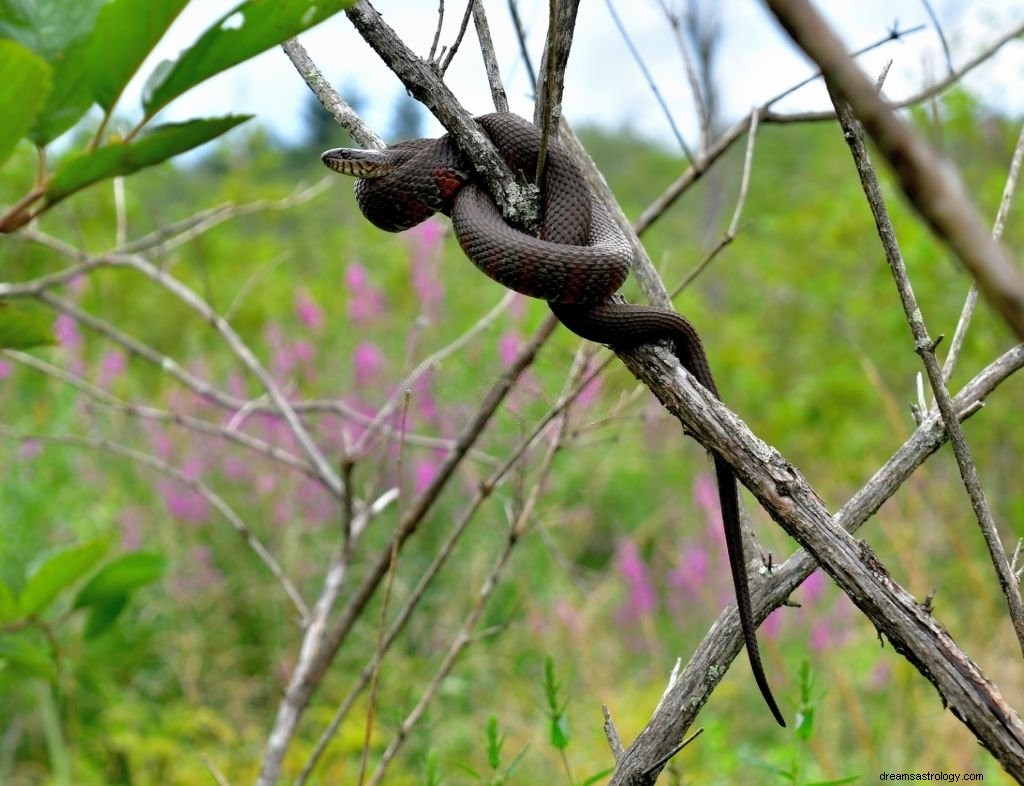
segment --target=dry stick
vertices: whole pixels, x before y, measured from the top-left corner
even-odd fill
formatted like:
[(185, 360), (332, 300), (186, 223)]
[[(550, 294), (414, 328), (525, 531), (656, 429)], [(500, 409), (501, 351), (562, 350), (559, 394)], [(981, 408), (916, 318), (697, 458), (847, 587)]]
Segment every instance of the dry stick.
[(388, 650), (411, 618), (414, 611), (481, 507), (490, 498), (509, 472), (517, 466), (528, 451), (548, 429), (548, 425), (562, 415), (600, 371), (593, 370), (573, 384), (577, 372), (582, 373), (587, 364), (581, 362), (574, 365), (562, 394), (545, 415), (538, 419), (529, 433), (509, 453), (500, 467), (490, 476), (479, 483), (474, 497), (462, 512), (427, 568), (422, 573), (402, 608), (396, 615), (384, 640), (382, 651), (375, 654), (362, 670), (318, 740), (313, 752), (296, 781), (295, 786), (302, 786), (312, 774), (313, 769), (358, 697), (366, 686), (384, 653)]
[(460, 149), (470, 160), (507, 218), (514, 223), (526, 226), (537, 223), (537, 202), (534, 192), (520, 186), (491, 141), (455, 97), (431, 65), (416, 56), (384, 21), (370, 3), (361, 0), (344, 11), (359, 33), (403, 83), (411, 95), (426, 106), (439, 120), (452, 136)]
[[(0, 298), (19, 298), (32, 297), (81, 318), (83, 322), (112, 336), (116, 335), (123, 346), (129, 346), (139, 354), (161, 364), (162, 369), (180, 380), (187, 378), (196, 386), (221, 398), (223, 394), (188, 374), (176, 362), (149, 349), (133, 338), (122, 333), (103, 321), (85, 313), (72, 304), (51, 294), (48, 289), (68, 282), (76, 275), (100, 267), (131, 267), (173, 294), (211, 323), (237, 357), (262, 384), (277, 412), (285, 421), (315, 469), (319, 481), (336, 496), (340, 493), (340, 480), (315, 443), (282, 391), (239, 335), (205, 300), (179, 280), (174, 278), (138, 254), (124, 255), (117, 253), (93, 258), (55, 274), (19, 284), (0, 284)], [(41, 241), (45, 237), (48, 245), (74, 258), (81, 256), (80, 252), (54, 239), (36, 233), (32, 238)]]
[(175, 424), (189, 430), (237, 443), (252, 451), (315, 479), (316, 474), (311, 465), (297, 456), (270, 443), (245, 433), (226, 428), (193, 416), (129, 403), (96, 386), (79, 376), (40, 359), (33, 355), (15, 350), (2, 350), (3, 354), (16, 362), (53, 378), (81, 392), (97, 402), (97, 406), (137, 418)]
[(459, 655), (472, 640), (472, 634), (496, 587), (513, 551), (526, 530), (541, 494), (545, 479), (549, 476), (554, 458), (561, 446), (565, 436), (564, 427), (567, 419), (564, 412), (559, 416), (560, 425), (555, 438), (551, 440), (538, 471), (538, 477), (524, 506), (510, 528), (503, 548), (495, 560), (478, 593), (477, 600), (455, 636), (441, 664), (417, 703), (402, 722), (383, 753), (368, 786), (377, 786), (381, 781), (388, 765), (425, 711), (436, 694), (441, 682), (451, 671)]
[[(749, 126), (749, 118), (743, 118), (722, 134), (702, 156), (693, 160), (685, 171), (655, 200), (644, 210), (633, 224), (637, 232), (641, 232), (660, 218), (677, 199), (704, 174), (711, 165), (727, 151)], [(822, 121), (834, 119), (834, 112), (777, 114), (771, 111), (772, 106), (794, 91), (820, 77), (819, 71), (770, 99), (755, 110), (759, 117), (759, 121), (772, 123)], [(1013, 34), (1003, 36), (966, 64), (952, 77), (935, 84), (905, 101), (900, 105), (912, 105), (938, 93), (990, 58), (1012, 38), (1024, 31), (1023, 24)], [(917, 27), (901, 32), (895, 32), (854, 53), (854, 57), (923, 28)]]
[(467, 0), (467, 4), (463, 15), (457, 35), (455, 40), (438, 66), (438, 72), (443, 76), (446, 72), (459, 48), (467, 30), (470, 17), (475, 0)]
[(444, 0), (439, 0), (438, 19), (434, 35), (427, 58), (430, 61), (436, 61), (437, 50), (443, 26), (444, 14)]
[(115, 255), (107, 257), (113, 262), (131, 267), (179, 298), (184, 303), (210, 323), (238, 359), (259, 381), (276, 408), (277, 413), (284, 419), (293, 435), (317, 473), (319, 482), (337, 498), (341, 495), (341, 479), (314, 441), (282, 390), (253, 352), (226, 320), (212, 308), (210, 304), (181, 281), (170, 276), (140, 255)]
[(353, 454), (358, 455), (368, 450), (368, 437), (380, 428), (390, 416), (404, 395), (428, 371), (439, 366), (444, 360), (460, 350), (484, 331), (492, 326), (499, 316), (504, 313), (515, 298), (515, 292), (507, 291), (498, 303), (485, 314), (473, 323), (471, 327), (447, 345), (433, 352), (418, 363), (396, 387), (395, 391), (367, 424), (365, 433), (352, 450)]
[(547, 145), (553, 134), (557, 134), (562, 114), (561, 104), (564, 91), (564, 76), (571, 50), (580, 0), (549, 0), (549, 21), (545, 47), (540, 67), (542, 83), (535, 102), (533, 123), (542, 129), (541, 147), (539, 152), (537, 182), (543, 194), (543, 173), (547, 152)]
[(537, 88), (537, 77), (536, 72), (532, 65), (526, 40), (526, 33), (519, 13), (517, 0), (508, 0), (508, 6), (520, 51), (521, 56), (529, 78), (534, 95), (536, 98)]
[(547, 318), (532, 338), (521, 350), (513, 362), (489, 391), (471, 421), (465, 426), (454, 447), (439, 469), (436, 477), (400, 519), (390, 540), (358, 588), (354, 591), (336, 623), (296, 666), (279, 707), (267, 744), (257, 786), (272, 786), (277, 782), (284, 756), (302, 713), (356, 620), (360, 617), (390, 566), (392, 557), (417, 530), (472, 445), (478, 438), (523, 372), (534, 360), (538, 351), (558, 325), (553, 316)]
[(718, 241), (680, 282), (671, 292), (672, 298), (691, 285), (706, 269), (728, 245), (732, 243), (738, 235), (739, 223), (746, 201), (749, 189), (756, 138), (759, 125), (758, 121), (759, 115), (755, 110), (748, 115), (750, 121), (738, 196), (730, 222), (725, 232)]
[[(992, 233), (993, 238), (997, 240), (1001, 238), (1017, 184), (1024, 155), (1024, 126), (1022, 126), (1014, 151)], [(966, 336), (976, 305), (979, 292), (976, 284), (972, 284), (965, 301), (943, 368), (943, 379), (948, 383), (952, 375)]]
[(506, 92), (502, 83), (499, 66), (482, 0), (473, 0), (472, 5), (474, 23), (495, 109), (499, 112), (508, 112), (509, 110)]
[[(713, 450), (726, 457), (742, 481), (777, 522), (805, 549), (773, 570), (769, 581), (755, 579), (750, 587), (756, 622), (761, 620), (782, 602), (820, 564), (896, 649), (936, 686), (942, 699), (1008, 771), (1024, 779), (1024, 726), (996, 689), (922, 606), (890, 579), (876, 557), (844, 531), (858, 528), (946, 439), (939, 417), (929, 418), (871, 480), (833, 518), (796, 469), (699, 388), (683, 384), (663, 391), (663, 401), (688, 429), (705, 437)], [(611, 786), (654, 781), (632, 779), (670, 750), (683, 735), (743, 645), (734, 604), (720, 616), (662, 700), (649, 723), (617, 763)], [(953, 399), (959, 416), (975, 411), (981, 399), (1003, 380), (1024, 365), (1024, 346), (1015, 347), (991, 364)]]
[(346, 129), (352, 138), (365, 148), (384, 149), (385, 143), (340, 96), (331, 86), (296, 37), (282, 43), (282, 48), (299, 74), (320, 102), (342, 127)]
[(915, 350), (921, 357), (939, 410), (945, 424), (961, 476), (1009, 608), (1011, 620), (1021, 649), (1024, 654), (1024, 610), (1017, 583), (996, 530), (996, 526), (961, 426), (958, 421), (934, 351), (937, 342), (930, 338), (921, 313), (876, 176), (865, 145), (862, 129), (855, 119), (849, 104), (831, 92), (832, 84), (826, 80), (846, 140), (850, 147), (861, 183), (871, 210), (889, 267), (895, 282), (915, 344)]
[[(658, 0), (662, 11), (669, 23), (675, 37), (677, 46), (683, 60), (684, 70), (689, 85), (700, 126), (700, 139), (699, 150), (702, 154), (710, 144), (712, 129), (711, 125), (712, 119), (708, 101), (696, 68), (693, 57), (682, 31), (682, 27), (679, 14), (673, 11), (664, 0)], [(671, 124), (673, 118), (668, 114), (667, 108), (663, 106)], [(649, 86), (654, 89), (653, 81), (649, 79)], [(677, 139), (681, 136), (676, 129)]]
[(0, 437), (16, 440), (32, 440), (43, 443), (79, 447), (120, 456), (170, 478), (200, 495), (221, 515), (225, 518), (280, 584), (297, 611), (301, 625), (305, 625), (309, 617), (309, 610), (301, 595), (271, 554), (244, 521), (224, 499), (203, 482), (190, 476), (178, 468), (152, 455), (103, 438), (91, 438), (74, 435), (37, 434), (22, 433), (0, 423)]
[[(1023, 21), (996, 39), (952, 73), (915, 93), (893, 102), (892, 107), (899, 109), (907, 108), (933, 98), (948, 88), (960, 82), (965, 75), (987, 61), (1006, 44), (1024, 33)], [(829, 110), (821, 112), (801, 112), (782, 113), (767, 112), (762, 121), (782, 124), (796, 122), (815, 122), (835, 119), (835, 111)], [(806, 81), (811, 81), (821, 76), (820, 70)], [(903, 33), (920, 31), (924, 26), (918, 26)]]
[(969, 197), (953, 165), (936, 151), (877, 94), (872, 83), (847, 54), (840, 40), (807, 0), (766, 0), (766, 4), (794, 40), (819, 66), (838, 94), (849, 102), (855, 114), (895, 173), (905, 194), (917, 212), (931, 227), (934, 233), (946, 242), (979, 285), (982, 292), (1018, 338), (1024, 340), (1024, 274), (1014, 263), (1004, 248), (992, 239)]
[(635, 46), (615, 9), (613, 0), (605, 0), (606, 6), (618, 31), (620, 36), (626, 44), (634, 60), (640, 69), (642, 74), (661, 109), (685, 157), (690, 160), (694, 160), (694, 156), (677, 126), (667, 103), (649, 71), (643, 58)]

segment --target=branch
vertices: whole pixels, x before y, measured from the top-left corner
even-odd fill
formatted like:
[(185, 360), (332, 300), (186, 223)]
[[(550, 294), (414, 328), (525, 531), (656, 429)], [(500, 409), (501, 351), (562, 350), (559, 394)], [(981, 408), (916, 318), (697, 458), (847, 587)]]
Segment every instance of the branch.
[(892, 167), (909, 201), (937, 235), (947, 243), (978, 284), (982, 292), (1019, 339), (1024, 340), (1024, 275), (1001, 245), (994, 241), (971, 201), (954, 167), (925, 141), (876, 91), (873, 84), (847, 54), (841, 42), (807, 0), (766, 0), (766, 4), (793, 39), (820, 67), (839, 95), (849, 103), (868, 134)]
[[(943, 700), (1008, 771), (1024, 778), (1024, 726), (996, 689), (922, 606), (890, 579), (878, 559), (847, 533), (859, 528), (943, 442), (946, 435), (937, 414), (925, 421), (890, 460), (833, 518), (798, 471), (709, 394), (680, 375), (667, 351), (645, 349), (621, 356), (633, 373), (647, 381), (646, 368), (657, 363), (661, 369), (656, 394), (687, 430), (729, 461), (739, 478), (776, 522), (805, 549), (772, 571), (770, 579), (751, 582), (755, 619), (760, 621), (781, 604), (820, 564), (903, 656), (936, 686)], [(684, 670), (660, 702), (654, 716), (618, 761), (610, 786), (653, 783), (657, 774), (639, 778), (679, 742), (743, 645), (735, 605), (731, 605), (714, 624)], [(1024, 346), (1015, 347), (985, 369), (953, 399), (960, 418), (976, 410), (981, 400), (1012, 373), (1024, 366)]]
[(934, 352), (937, 342), (930, 338), (921, 313), (876, 176), (868, 155), (861, 128), (854, 118), (850, 105), (836, 96), (832, 96), (844, 135), (853, 155), (857, 171), (876, 225), (887, 261), (894, 278), (917, 351), (921, 357), (939, 410), (943, 418), (963, 482), (983, 536), (1010, 612), (1010, 616), (1020, 647), (1024, 653), (1024, 605), (1021, 600), (1019, 587), (999, 538), (993, 517), (962, 429), (956, 418), (950, 395)]

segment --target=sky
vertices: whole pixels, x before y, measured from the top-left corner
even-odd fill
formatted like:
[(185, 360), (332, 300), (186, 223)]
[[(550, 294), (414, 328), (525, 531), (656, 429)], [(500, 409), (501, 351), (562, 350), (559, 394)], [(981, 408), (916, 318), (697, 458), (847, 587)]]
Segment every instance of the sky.
[[(614, 23), (607, 4), (612, 2), (689, 145), (697, 143), (693, 101), (682, 68), (682, 58), (662, 6), (679, 6), (683, 0), (587, 0), (581, 4), (562, 111), (573, 124), (596, 123), (612, 128), (626, 127), (647, 138), (675, 147), (670, 125)], [(718, 14), (723, 34), (715, 75), (726, 121), (734, 120), (814, 71), (781, 30), (759, 0), (703, 0), (703, 5)], [(868, 73), (877, 74), (889, 58), (894, 60), (885, 86), (893, 100), (913, 92), (946, 74), (945, 56), (923, 0), (821, 0), (816, 4), (853, 50), (885, 37), (895, 23), (903, 30), (923, 23), (929, 28), (876, 50), (861, 60)], [(160, 113), (161, 122), (246, 111), (279, 137), (293, 143), (301, 140), (307, 88), (277, 47), (193, 89)], [(311, 56), (343, 96), (356, 93), (365, 99), (364, 117), (386, 139), (395, 101), (404, 88), (355, 32), (342, 14), (299, 36)], [(957, 66), (1024, 17), (1024, 0), (931, 0)], [(1011, 114), (1024, 114), (1024, 40), (1010, 43), (999, 57), (970, 78), (969, 87), (991, 105)], [(530, 87), (509, 16), (507, 0), (488, 0), (485, 5), (512, 111), (532, 116)], [(187, 7), (141, 70), (140, 78), (148, 75), (160, 60), (174, 57), (237, 4), (237, 0), (196, 0)], [(379, 0), (374, 6), (414, 51), (424, 57), (428, 53), (438, 19), (438, 0)], [(472, 113), (493, 111), (474, 33), (470, 33), (450, 66), (445, 80)], [(519, 0), (520, 13), (528, 32), (532, 61), (539, 64), (549, 0)], [(787, 98), (778, 110), (825, 109), (829, 103), (819, 82)], [(452, 42), (465, 4), (447, 0), (441, 43)], [(129, 86), (122, 109), (138, 107), (143, 78)], [(430, 118), (427, 133), (442, 133)]]

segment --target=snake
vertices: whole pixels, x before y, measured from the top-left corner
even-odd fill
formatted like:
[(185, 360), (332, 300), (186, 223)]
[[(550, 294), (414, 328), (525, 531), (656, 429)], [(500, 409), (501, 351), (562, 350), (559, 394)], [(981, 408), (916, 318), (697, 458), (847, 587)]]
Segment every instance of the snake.
[[(439, 138), (404, 140), (380, 150), (335, 148), (322, 153), (321, 160), (332, 171), (356, 177), (355, 197), (362, 214), (375, 226), (390, 233), (407, 230), (439, 212), (451, 218), (454, 233), (465, 255), (485, 274), (509, 289), (545, 301), (563, 325), (580, 337), (621, 350), (663, 340), (669, 340), (680, 363), (710, 394), (721, 400), (701, 339), (691, 322), (672, 309), (625, 303), (615, 294), (630, 273), (634, 254), (630, 243), (591, 188), (570, 152), (557, 140), (550, 140), (545, 162), (540, 231), (536, 237), (510, 225), (454, 140), (448, 134)], [(744, 554), (736, 475), (729, 464), (712, 451), (729, 561), (742, 634), (755, 681), (770, 711), (781, 726), (787, 725), (769, 687), (759, 653)], [(533, 182), (541, 144), (541, 129), (512, 113), (494, 113), (474, 118), (512, 170), (527, 182)]]

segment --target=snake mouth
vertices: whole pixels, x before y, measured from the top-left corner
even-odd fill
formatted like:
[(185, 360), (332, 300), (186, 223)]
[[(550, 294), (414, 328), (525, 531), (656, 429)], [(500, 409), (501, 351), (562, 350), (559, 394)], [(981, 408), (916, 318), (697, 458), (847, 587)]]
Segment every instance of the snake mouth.
[(379, 151), (370, 150), (343, 148), (335, 148), (325, 151), (321, 156), (321, 161), (327, 168), (339, 173), (364, 179), (378, 178), (386, 174), (391, 168), (383, 155)]

